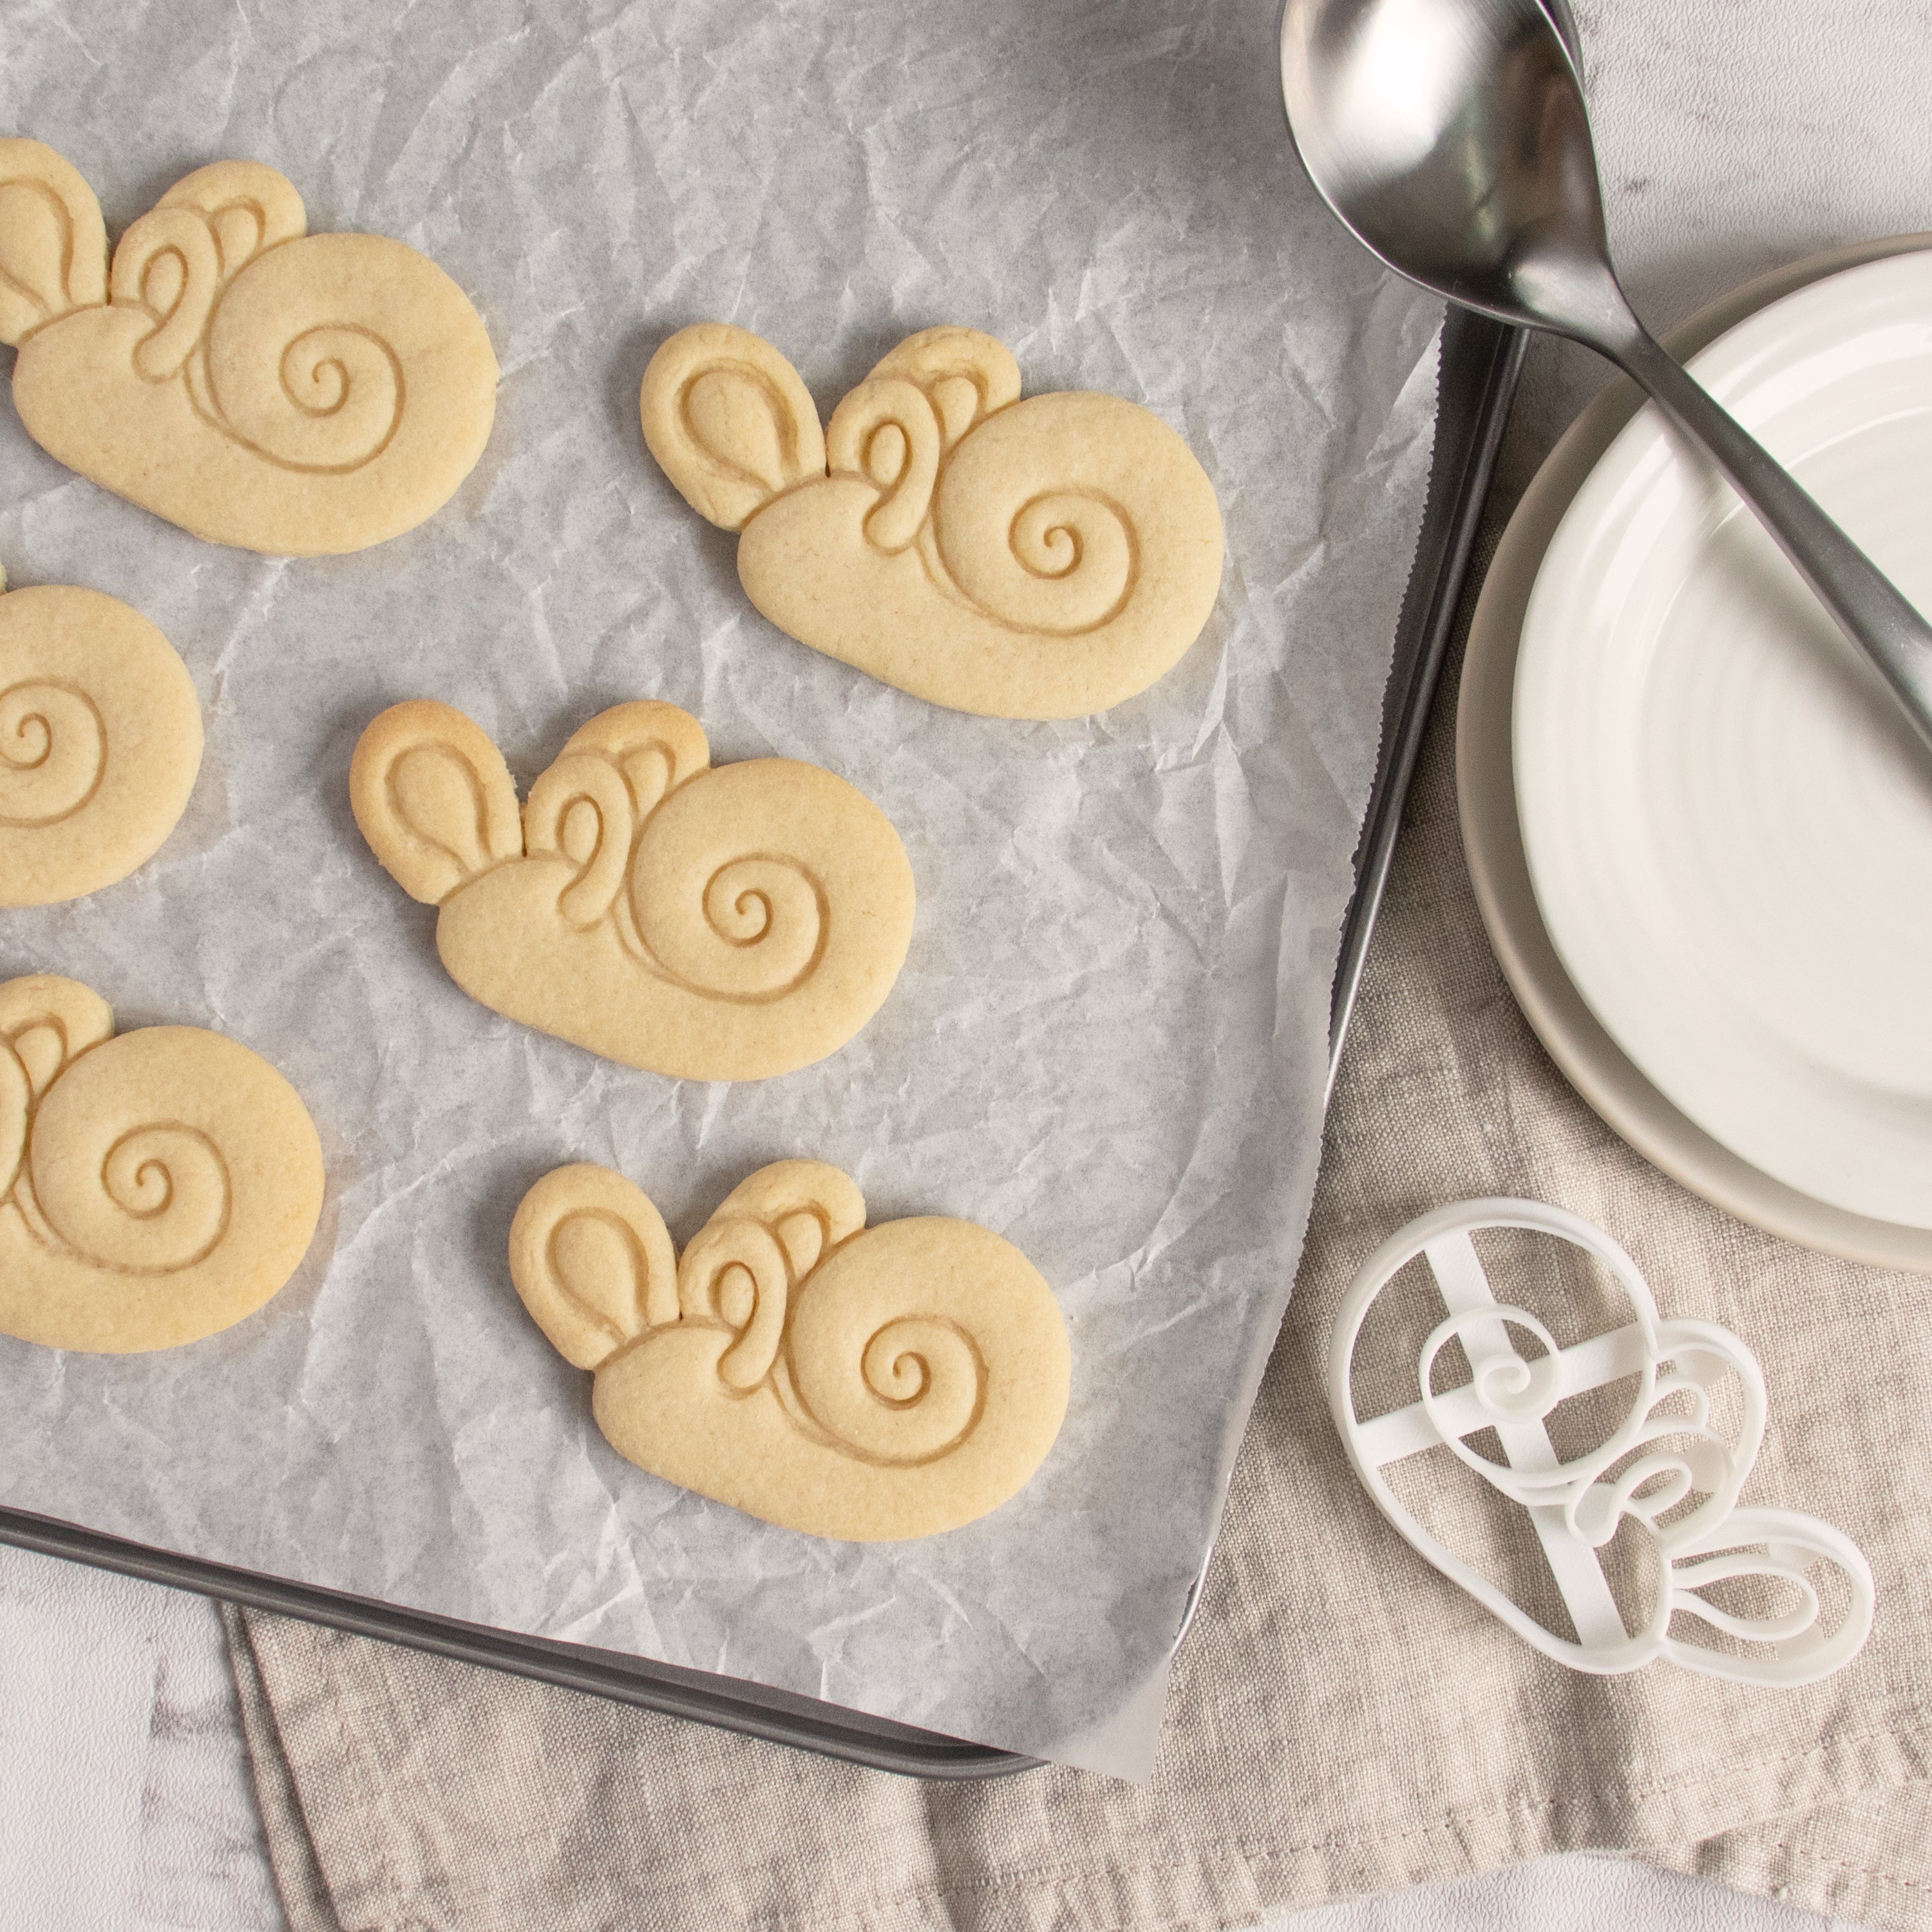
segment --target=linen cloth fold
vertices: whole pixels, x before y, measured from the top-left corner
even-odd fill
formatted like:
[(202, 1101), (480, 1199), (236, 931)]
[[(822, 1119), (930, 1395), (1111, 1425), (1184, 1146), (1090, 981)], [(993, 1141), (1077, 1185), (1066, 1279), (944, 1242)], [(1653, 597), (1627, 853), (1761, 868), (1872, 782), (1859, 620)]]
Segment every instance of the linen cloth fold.
[[(291, 1920), (298, 1926), (446, 1928), (804, 1926), (835, 1932), (952, 1928), (1209, 1928), (1577, 1847), (1612, 1846), (1882, 1927), (1925, 1924), (1932, 1897), (1932, 1497), (1920, 1475), (1932, 1455), (1932, 1301), (1924, 1280), (1812, 1256), (1733, 1221), (1652, 1170), (1599, 1123), (1546, 1059), (1504, 988), (1474, 908), (1454, 814), (1450, 705), (1438, 704), (1330, 1110), (1322, 1171), (1298, 1285), (1235, 1474), (1200, 1615), (1180, 1655), (1156, 1775), (1144, 1789), (1054, 1767), (982, 1786), (920, 1785), (268, 1616), (230, 1614), (259, 1785)], [(1634, 1251), (1668, 1313), (1722, 1322), (1759, 1353), (1772, 1395), (1768, 1440), (1742, 1501), (1797, 1505), (1844, 1528), (1865, 1550), (1879, 1580), (1878, 1622), (1868, 1649), (1841, 1674), (1797, 1691), (1729, 1684), (1656, 1664), (1626, 1678), (1586, 1678), (1544, 1660), (1403, 1546), (1355, 1482), (1328, 1414), (1322, 1362), (1336, 1302), (1364, 1256), (1406, 1219), (1445, 1200), (1502, 1192), (1556, 1202), (1609, 1228)]]

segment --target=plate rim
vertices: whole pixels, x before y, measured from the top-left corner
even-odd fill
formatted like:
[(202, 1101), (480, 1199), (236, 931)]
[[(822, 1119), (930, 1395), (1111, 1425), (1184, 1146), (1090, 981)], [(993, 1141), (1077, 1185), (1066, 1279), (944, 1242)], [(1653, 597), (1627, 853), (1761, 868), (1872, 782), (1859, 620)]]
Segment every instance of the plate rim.
[[(1514, 683), (1524, 614), (1545, 553), (1573, 499), (1646, 399), (1631, 382), (1619, 376), (1586, 407), (1540, 466), (1510, 518), (1491, 561), (1472, 617), (1458, 699), (1456, 761), (1459, 820), (1478, 908), (1504, 976), (1530, 1025), (1565, 1078), (1611, 1129), (1654, 1166), (1715, 1205), (1770, 1233), (1840, 1258), (1880, 1267), (1932, 1274), (1932, 1232), (1840, 1209), (1773, 1178), (1723, 1146), (1668, 1101), (1604, 1029), (1561, 964), (1534, 896), (1516, 810), (1513, 745)], [(1894, 256), (1932, 250), (1932, 232), (1914, 232), (1870, 240), (1816, 254), (1754, 278), (1710, 304), (1664, 338), (1665, 346), (1682, 360), (1775, 301), (1840, 272)]]

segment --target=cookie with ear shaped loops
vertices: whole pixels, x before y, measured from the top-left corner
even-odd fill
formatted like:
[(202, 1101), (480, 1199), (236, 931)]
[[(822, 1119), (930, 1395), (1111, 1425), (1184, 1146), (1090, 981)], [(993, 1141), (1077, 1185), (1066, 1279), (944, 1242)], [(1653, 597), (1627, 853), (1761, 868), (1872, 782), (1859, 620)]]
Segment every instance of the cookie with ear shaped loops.
[(438, 907), (437, 945), (457, 983), (492, 1010), (623, 1064), (679, 1078), (737, 1081), (788, 1072), (824, 1058), (850, 1040), (884, 1002), (909, 946), (915, 898), (910, 866), (891, 822), (854, 787), (820, 767), (774, 758), (712, 769), (703, 728), (676, 706), (644, 700), (614, 706), (581, 726), (532, 788), (521, 810), (502, 755), (474, 722), (446, 704), (416, 700), (385, 711), (365, 730), (351, 764), (351, 801), (358, 826), (380, 861), (413, 898)]
[(740, 535), (738, 572), (756, 608), (797, 640), (932, 702), (982, 715), (1035, 718), (1073, 717), (1103, 710), (1146, 688), (1179, 660), (1205, 626), (1218, 592), (1224, 542), (1214, 488), (1185, 444), (1154, 413), (1118, 398), (1084, 392), (1021, 398), (1018, 364), (1003, 344), (970, 328), (928, 328), (900, 343), (839, 404), (824, 432), (803, 381), (773, 346), (740, 328), (706, 322), (680, 330), (661, 346), (646, 370), (639, 401), (644, 440), (663, 470), (699, 514)]
[(52, 975), (34, 975), (0, 983), (0, 1333), (56, 1348), (104, 1353), (146, 1352), (203, 1339), (251, 1315), (284, 1286), (308, 1250), (320, 1214), (325, 1178), (316, 1132), (298, 1095), (274, 1067), (238, 1043), (200, 1028), (158, 1025), (117, 1037), (109, 1005), (86, 986)]
[(0, 340), (18, 348), (13, 394), (22, 424), (51, 455), (92, 480), (199, 536), (272, 554), (310, 555), (356, 550), (413, 528), (446, 502), (480, 456), (493, 420), (497, 367), (483, 325), (463, 292), (439, 267), (397, 241), (365, 235), (309, 236), (300, 194), (277, 170), (255, 161), (220, 161), (188, 174), (124, 232), (110, 261), (100, 206), (83, 177), (52, 148), (28, 139), (0, 139)]
[(160, 631), (128, 605), (94, 591), (70, 586), (34, 586), (0, 596), (0, 906), (28, 906), (69, 900), (119, 881), (151, 858), (170, 833), (186, 806), (200, 767), (203, 739), (197, 696), (188, 669)]
[(1016, 1247), (975, 1222), (927, 1216), (866, 1227), (863, 1196), (851, 1178), (826, 1162), (788, 1160), (760, 1169), (734, 1190), (678, 1259), (658, 1210), (632, 1181), (585, 1163), (554, 1170), (529, 1190), (514, 1218), (508, 1247), (512, 1277), (529, 1312), (566, 1360), (594, 1372), (592, 1414), (613, 1448), (645, 1470), (781, 1526), (826, 1538), (865, 1541), (906, 1540), (962, 1526), (1008, 1501), (1031, 1479), (1055, 1441), (1068, 1402), (1071, 1360), (1065, 1323), (1049, 1288)]

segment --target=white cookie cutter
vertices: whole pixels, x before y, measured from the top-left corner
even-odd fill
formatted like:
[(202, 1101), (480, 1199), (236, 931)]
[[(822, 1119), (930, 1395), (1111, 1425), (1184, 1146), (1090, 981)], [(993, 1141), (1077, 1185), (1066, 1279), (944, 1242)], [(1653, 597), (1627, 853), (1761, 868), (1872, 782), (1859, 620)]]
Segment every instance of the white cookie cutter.
[[(1460, 1202), (1421, 1216), (1394, 1235), (1365, 1264), (1345, 1298), (1330, 1346), (1329, 1390), (1334, 1417), (1355, 1472), (1384, 1514), (1417, 1551), (1546, 1657), (1595, 1675), (1631, 1671), (1660, 1656), (1699, 1674), (1790, 1687), (1816, 1681), (1850, 1661), (1870, 1634), (1874, 1592), (1870, 1565), (1848, 1537), (1817, 1519), (1786, 1508), (1735, 1507), (1762, 1438), (1766, 1397), (1760, 1366), (1738, 1336), (1708, 1322), (1660, 1319), (1643, 1274), (1616, 1242), (1571, 1213), (1533, 1201), (1502, 1198)], [(1552, 1631), (1424, 1528), (1397, 1499), (1382, 1472), (1394, 1462), (1445, 1448), (1496, 1490), (1527, 1510), (1579, 1640)], [(1571, 1242), (1604, 1264), (1628, 1294), (1636, 1318), (1618, 1329), (1561, 1349), (1535, 1315), (1496, 1300), (1471, 1237), (1489, 1228), (1525, 1228)], [(1388, 1283), (1418, 1255), (1425, 1256), (1448, 1313), (1424, 1342), (1418, 1364), (1418, 1400), (1365, 1422), (1354, 1412), (1352, 1371), (1358, 1338), (1371, 1306)], [(1558, 1460), (1544, 1420), (1563, 1400), (1633, 1376), (1636, 1387), (1624, 1418), (1598, 1448), (1568, 1462)], [(1597, 1553), (1626, 1522), (1653, 1538), (1660, 1580), (1647, 1622), (1628, 1630)], [(1726, 1579), (1774, 1579), (1797, 1594), (1796, 1606), (1775, 1615), (1743, 1616), (1720, 1609), (1700, 1593)], [(1828, 1634), (1810, 1568), (1823, 1562), (1836, 1568), (1850, 1588), (1850, 1606)], [(1742, 1420), (1732, 1442), (1712, 1428), (1709, 1391), (1730, 1372), (1742, 1387)], [(1717, 1632), (1763, 1647), (1749, 1653), (1685, 1642), (1670, 1634), (1675, 1616), (1696, 1616)], [(1462, 1345), (1473, 1379), (1446, 1390), (1432, 1386), (1439, 1358), (1452, 1338)], [(1463, 1438), (1494, 1429), (1505, 1461), (1479, 1456)], [(1526, 1360), (1510, 1338), (1511, 1328), (1534, 1336), (1544, 1353)], [(1693, 1496), (1703, 1498), (1668, 1522), (1660, 1520)]]

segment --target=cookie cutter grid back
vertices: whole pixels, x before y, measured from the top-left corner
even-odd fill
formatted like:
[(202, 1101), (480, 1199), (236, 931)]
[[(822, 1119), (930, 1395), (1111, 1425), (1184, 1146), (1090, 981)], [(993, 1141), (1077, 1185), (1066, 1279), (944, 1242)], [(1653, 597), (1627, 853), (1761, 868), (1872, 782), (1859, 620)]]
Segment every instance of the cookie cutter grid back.
[[(1327, 1367), (1330, 1412), (1352, 1468), (1384, 1518), (1420, 1556), (1548, 1659), (1582, 1673), (1618, 1676), (1664, 1659), (1694, 1673), (1752, 1684), (1795, 1687), (1816, 1682), (1850, 1662), (1870, 1634), (1876, 1588), (1869, 1563), (1836, 1527), (1788, 1508), (1738, 1506), (1766, 1435), (1768, 1396), (1761, 1366), (1740, 1336), (1706, 1319), (1664, 1317), (1636, 1262), (1612, 1238), (1568, 1210), (1534, 1200), (1492, 1196), (1453, 1202), (1410, 1221), (1363, 1264), (1335, 1316)], [(1388, 1469), (1435, 1450), (1450, 1450), (1492, 1498), (1522, 1510), (1574, 1635), (1566, 1635), (1407, 1505), (1390, 1484)], [(1505, 1230), (1538, 1236), (1538, 1276), (1548, 1276), (1552, 1243), (1588, 1257), (1630, 1319), (1563, 1346), (1534, 1311), (1498, 1293), (1473, 1237)], [(1446, 1315), (1423, 1340), (1414, 1372), (1414, 1399), (1365, 1418), (1357, 1407), (1354, 1377), (1366, 1328), (1384, 1293), (1420, 1262)], [(1549, 1427), (1566, 1404), (1619, 1388), (1625, 1406), (1613, 1426), (1559, 1450)], [(1602, 1558), (1627, 1528), (1647, 1546), (1656, 1568), (1649, 1587), (1626, 1610)], [(1738, 1581), (1781, 1587), (1782, 1606), (1724, 1606), (1706, 1592)], [(1834, 1571), (1842, 1602), (1834, 1628), (1810, 1572)], [(1437, 1366), (1453, 1349), (1470, 1372), (1468, 1382), (1438, 1384)], [(1729, 1384), (1737, 1393), (1735, 1415), (1720, 1423), (1712, 1392)], [(1703, 1627), (1702, 1639), (1678, 1634), (1678, 1618)], [(1486, 1435), (1499, 1454), (1474, 1446)]]
[[(996, 1778), (1036, 1768), (1039, 1760), (740, 1679), (474, 1624), (164, 1550), (0, 1504), (0, 1542), (405, 1646), (893, 1773), (941, 1780)], [(1400, 620), (1384, 710), (1381, 753), (1354, 862), (1356, 886), (1344, 920), (1331, 1004), (1329, 1085), (1332, 1082), (1394, 852), (1400, 816), (1452, 632), (1483, 506), (1521, 365), (1525, 335), (1486, 319), (1454, 310), (1445, 316), (1442, 339), (1436, 438), (1421, 529)], [(1204, 1557), (1173, 1640), (1177, 1649), (1198, 1610), (1208, 1560)]]

